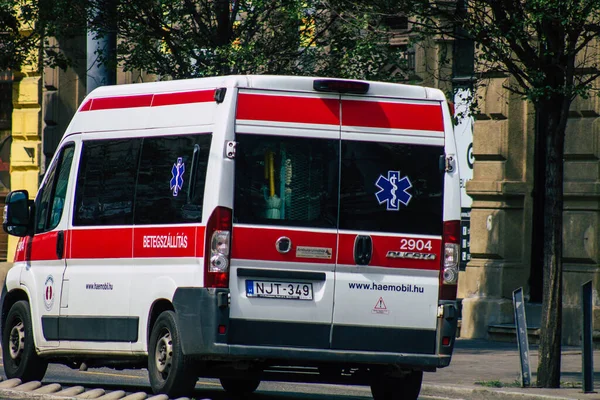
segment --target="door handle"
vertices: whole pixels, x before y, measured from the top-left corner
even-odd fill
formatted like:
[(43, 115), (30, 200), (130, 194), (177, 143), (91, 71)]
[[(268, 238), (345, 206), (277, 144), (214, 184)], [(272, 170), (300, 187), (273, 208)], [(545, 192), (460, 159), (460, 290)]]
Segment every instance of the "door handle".
[(364, 235), (357, 235), (355, 239), (354, 252), (354, 258), (357, 265), (365, 266), (369, 264), (371, 260), (372, 254), (372, 240), (370, 236)]
[(58, 259), (63, 259), (64, 255), (64, 230), (63, 232), (62, 230), (58, 232), (57, 237), (56, 250), (56, 254)]

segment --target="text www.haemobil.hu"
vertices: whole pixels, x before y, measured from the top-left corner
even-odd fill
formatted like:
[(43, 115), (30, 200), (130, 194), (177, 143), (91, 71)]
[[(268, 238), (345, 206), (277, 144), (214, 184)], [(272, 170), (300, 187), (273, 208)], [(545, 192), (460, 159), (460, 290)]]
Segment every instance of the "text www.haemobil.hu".
[(107, 283), (102, 283), (101, 284), (97, 283), (90, 283), (86, 284), (86, 289), (89, 290), (113, 290), (113, 286), (112, 283)]
[(364, 283), (348, 282), (349, 289), (362, 290), (384, 291), (393, 292), (423, 293), (424, 293), (424, 287), (416, 285), (410, 284), (404, 284), (396, 285), (388, 284), (368, 283)]

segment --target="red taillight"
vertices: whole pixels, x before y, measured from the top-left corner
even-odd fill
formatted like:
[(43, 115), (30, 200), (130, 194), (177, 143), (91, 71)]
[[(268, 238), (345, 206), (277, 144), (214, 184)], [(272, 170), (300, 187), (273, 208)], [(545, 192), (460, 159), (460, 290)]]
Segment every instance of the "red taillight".
[(456, 299), (457, 286), (458, 280), (458, 270), (460, 251), (460, 221), (455, 220), (453, 221), (445, 221), (443, 225), (442, 252), (440, 283), (440, 300), (452, 300)]
[(444, 243), (451, 243), (460, 244), (460, 221), (454, 220), (452, 221), (445, 221), (443, 225), (443, 239)]
[(229, 286), (229, 270), (231, 242), (232, 216), (231, 209), (224, 207), (216, 207), (208, 220), (206, 229), (204, 263), (205, 267), (204, 278), (204, 287), (225, 288)]

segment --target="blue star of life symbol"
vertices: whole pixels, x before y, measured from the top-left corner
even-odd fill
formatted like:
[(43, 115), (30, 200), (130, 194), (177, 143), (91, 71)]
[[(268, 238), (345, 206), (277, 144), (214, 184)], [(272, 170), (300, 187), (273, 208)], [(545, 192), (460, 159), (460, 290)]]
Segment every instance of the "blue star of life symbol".
[(172, 178), (170, 181), (170, 188), (173, 192), (173, 196), (177, 196), (179, 192), (183, 186), (183, 175), (185, 171), (185, 165), (183, 162), (181, 157), (177, 157), (177, 162), (173, 165), (172, 170)]
[(413, 196), (406, 191), (413, 186), (407, 176), (400, 179), (400, 171), (388, 171), (388, 176), (387, 178), (382, 175), (380, 175), (375, 185), (381, 190), (375, 194), (380, 205), (387, 202), (386, 207), (388, 211), (398, 211), (400, 207), (400, 203), (407, 206)]

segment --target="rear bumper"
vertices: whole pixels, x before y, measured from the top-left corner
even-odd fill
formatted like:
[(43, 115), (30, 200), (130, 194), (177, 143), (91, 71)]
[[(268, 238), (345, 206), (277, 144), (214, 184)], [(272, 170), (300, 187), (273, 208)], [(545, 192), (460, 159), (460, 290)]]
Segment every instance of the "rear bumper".
[[(398, 366), (429, 370), (445, 367), (450, 364), (454, 342), (458, 315), (455, 302), (447, 302), (441, 305), (444, 309), (443, 316), (438, 319), (438, 326), (436, 334), (436, 348), (433, 354), (337, 349), (302, 347), (275, 345), (251, 345), (231, 343), (230, 332), (231, 322), (229, 318), (229, 289), (180, 288), (176, 291), (173, 302), (178, 320), (183, 353), (194, 358), (228, 361), (251, 360), (275, 364), (310, 365), (321, 363), (335, 363), (351, 366), (393, 364)], [(450, 344), (442, 345), (442, 337), (450, 337)], [(219, 334), (219, 325), (226, 333)], [(239, 332), (234, 333), (239, 336)]]

